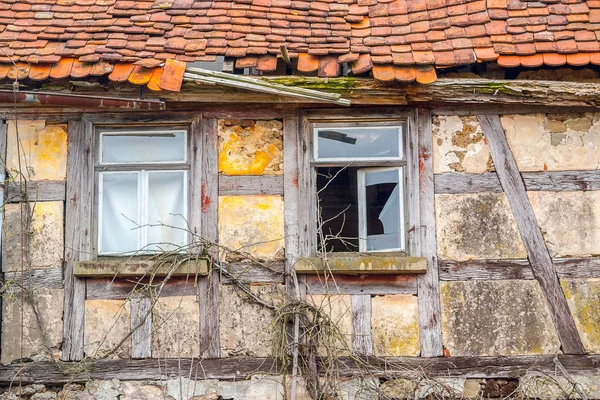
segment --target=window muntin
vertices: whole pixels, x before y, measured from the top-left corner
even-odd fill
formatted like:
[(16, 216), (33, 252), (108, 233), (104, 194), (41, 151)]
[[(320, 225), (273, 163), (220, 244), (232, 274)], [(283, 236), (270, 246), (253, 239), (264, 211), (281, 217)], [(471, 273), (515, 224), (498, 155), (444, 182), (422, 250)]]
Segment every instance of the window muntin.
[[(407, 247), (406, 220), (406, 188), (404, 139), (406, 132), (406, 123), (402, 121), (389, 121), (384, 123), (372, 122), (362, 122), (345, 125), (341, 123), (316, 123), (312, 124), (313, 158), (311, 162), (315, 172), (315, 186), (317, 197), (317, 227), (320, 231), (317, 240), (318, 250), (339, 252), (358, 251), (364, 252), (387, 251), (405, 251)], [(343, 147), (359, 145), (360, 149), (347, 150)], [(338, 143), (333, 144), (323, 145), (326, 141)]]
[(187, 130), (150, 130), (146, 133), (135, 131), (107, 131), (98, 133), (99, 149), (97, 163), (97, 250), (99, 255), (119, 255), (150, 254), (163, 251), (177, 250), (188, 243), (187, 221), (188, 205), (188, 175), (189, 165), (185, 162), (187, 158)]
[(181, 163), (187, 161), (187, 148), (186, 131), (183, 130), (179, 131), (155, 131), (151, 132), (133, 131), (109, 131), (101, 132), (100, 137), (100, 157), (99, 159), (101, 164), (123, 164), (146, 163)]
[(380, 160), (404, 160), (403, 141), (403, 125), (390, 126), (349, 127), (337, 126), (331, 126), (315, 127), (314, 132), (313, 143), (314, 151), (313, 156), (315, 161), (335, 161)]

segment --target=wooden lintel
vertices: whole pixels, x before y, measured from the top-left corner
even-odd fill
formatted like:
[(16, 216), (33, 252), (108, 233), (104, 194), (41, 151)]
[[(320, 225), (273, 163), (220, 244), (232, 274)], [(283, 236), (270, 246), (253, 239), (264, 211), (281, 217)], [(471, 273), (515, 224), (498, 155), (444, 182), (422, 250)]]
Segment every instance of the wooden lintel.
[(544, 295), (565, 354), (585, 354), (585, 349), (578, 332), (564, 293), (561, 287), (548, 250), (530, 202), (527, 196), (526, 189), (509, 145), (498, 115), (478, 116), (479, 123), (489, 146), (492, 159), (502, 187), (506, 194), (531, 264), (533, 273)]
[[(241, 380), (257, 374), (280, 374), (286, 372), (278, 359), (272, 358), (233, 357), (221, 359), (123, 359), (90, 361), (90, 368), (81, 368), (79, 363), (54, 362), (50, 361), (25, 363), (22, 367), (17, 363), (0, 367), (0, 385), (8, 385), (14, 382), (15, 376), (19, 376), (23, 384), (41, 383), (46, 384), (56, 384), (115, 379), (140, 381), (145, 380), (162, 380), (180, 376), (185, 371), (184, 376), (192, 376), (199, 380), (210, 379), (233, 380)], [(336, 374), (342, 377), (352, 377), (361, 376), (366, 373), (371, 377), (391, 379), (395, 378), (418, 379), (425, 377), (468, 378), (519, 378), (534, 371), (552, 376), (556, 374), (556, 358), (571, 375), (587, 375), (591, 376), (600, 374), (600, 355), (532, 355), (528, 356), (481, 356), (434, 358), (412, 357), (351, 357), (342, 357), (338, 358)], [(321, 373), (327, 372), (326, 364), (329, 360), (317, 360)]]
[(255, 176), (249, 175), (229, 176), (221, 174), (219, 177), (219, 195), (283, 195), (283, 188), (284, 184), (282, 175), (265, 175)]
[[(524, 184), (527, 191), (585, 191), (600, 190), (600, 170), (582, 170), (580, 171), (559, 171), (525, 172), (521, 173)], [(435, 192), (453, 194), (457, 193), (502, 192), (502, 187), (496, 173), (485, 173), (481, 174), (465, 173), (443, 173), (434, 175), (435, 183)]]
[(6, 196), (6, 201), (11, 202), (19, 202), (25, 199), (31, 202), (44, 201), (64, 201), (66, 192), (66, 181), (50, 181), (28, 181), (24, 183), (24, 189), (20, 190), (18, 181), (9, 181), (7, 185)]
[(417, 295), (417, 275), (337, 275), (325, 279), (321, 276), (317, 275), (310, 275), (306, 277), (307, 292), (311, 295), (333, 295), (337, 294), (348, 295), (379, 295), (404, 294)]

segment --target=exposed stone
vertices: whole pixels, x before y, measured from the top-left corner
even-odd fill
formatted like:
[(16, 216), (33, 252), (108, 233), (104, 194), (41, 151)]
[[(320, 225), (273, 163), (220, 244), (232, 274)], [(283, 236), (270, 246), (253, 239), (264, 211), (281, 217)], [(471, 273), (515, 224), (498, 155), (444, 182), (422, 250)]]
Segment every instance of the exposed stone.
[(485, 141), (480, 127), (475, 117), (443, 116), (433, 118), (433, 129), (434, 133), (433, 146), (433, 161), (435, 173), (452, 172), (458, 172), (481, 173), (491, 170), (492, 164), (488, 147)]
[(340, 356), (349, 355), (352, 348), (351, 343), (352, 324), (351, 323), (351, 300), (349, 295), (311, 295), (306, 299), (313, 304), (320, 312), (329, 317), (331, 325), (327, 331), (323, 332), (322, 343), (318, 350), (319, 355), (326, 356)]
[(30, 295), (26, 295), (24, 306), (20, 300), (20, 294), (14, 292), (12, 296), (4, 295), (2, 305), (3, 309), (2, 316), (2, 345), (1, 360), (2, 364), (7, 364), (21, 357), (21, 310), (23, 305), (23, 342), (22, 351), (23, 357), (38, 360), (58, 357), (58, 349), (62, 341), (63, 289), (54, 289), (38, 288)]
[(560, 343), (537, 281), (524, 281), (508, 280), (506, 281), (481, 281), (441, 282), (442, 327), (444, 343), (451, 356), (502, 355), (533, 354), (554, 354), (560, 351)]
[[(59, 125), (47, 125), (44, 120), (18, 120), (18, 134), (21, 145), (18, 149), (16, 126), (14, 120), (9, 120), (7, 135), (7, 155), (6, 166), (12, 179), (18, 179), (19, 164), (26, 180), (66, 180), (67, 136), (67, 126), (63, 124)], [(34, 193), (30, 193), (30, 198), (35, 199)], [(19, 163), (19, 151), (22, 161)]]
[(340, 382), (336, 389), (341, 400), (378, 400), (379, 398), (378, 391), (379, 381), (372, 378), (364, 377), (366, 378), (353, 378), (344, 380)]
[(446, 399), (461, 398), (463, 397), (464, 383), (465, 379), (457, 378), (429, 378), (425, 377), (419, 381), (414, 398), (419, 399), (431, 398), (436, 399)]
[(256, 375), (251, 378), (251, 383), (245, 393), (245, 400), (280, 400), (284, 398), (285, 390), (282, 384), (280, 376)]
[(505, 194), (501, 193), (478, 193), (476, 194), (439, 194), (435, 196), (435, 202), (438, 254), (442, 259), (452, 260), (515, 258), (526, 258), (526, 253), (509, 204)]
[(221, 259), (229, 261), (244, 259), (246, 253), (253, 258), (267, 261), (283, 259), (284, 239), (284, 209), (282, 196), (256, 195), (258, 196), (219, 196), (219, 244), (225, 248), (239, 253), (223, 251)]
[(586, 351), (593, 353), (600, 353), (600, 331), (598, 328), (600, 325), (600, 279), (564, 279), (560, 281), (564, 292)]
[(129, 358), (131, 350), (131, 338), (129, 338), (118, 348), (119, 343), (130, 333), (130, 303), (123, 300), (86, 300), (85, 305), (84, 351), (86, 355), (95, 358), (104, 356), (115, 349), (112, 358)]
[(408, 295), (387, 295), (385, 296), (376, 296), (372, 298), (372, 314), (371, 318), (372, 336), (374, 351), (376, 356), (418, 356), (420, 352), (420, 345), (418, 319), (418, 306), (416, 296)]
[(56, 400), (57, 398), (57, 394), (52, 392), (47, 392), (43, 393), (36, 393), (31, 396), (30, 400)]
[(485, 398), (511, 398), (518, 394), (519, 386), (518, 380), (490, 379), (488, 379), (484, 382), (481, 395)]
[(202, 396), (208, 393), (216, 393), (220, 394), (219, 380), (193, 380), (183, 377), (179, 377), (177, 378), (169, 379), (166, 383), (166, 396), (171, 399), (178, 400), (187, 400), (196, 396)]
[(198, 300), (196, 296), (182, 296), (180, 297), (165, 297), (159, 298), (155, 305), (153, 312), (153, 328), (152, 357), (160, 358), (199, 357), (200, 353), (199, 332), (199, 322), (200, 320)]
[(600, 191), (574, 191), (572, 192), (528, 192), (528, 195), (547, 245), (552, 256), (557, 257), (578, 257), (582, 256), (600, 254)]
[(596, 399), (600, 398), (600, 376), (586, 375), (572, 375), (573, 382), (562, 376), (541, 374), (541, 373), (532, 372), (521, 378), (519, 382), (520, 386), (520, 390), (525, 398), (548, 399), (567, 399), (565, 398), (576, 399), (583, 398), (582, 394), (591, 399)]
[(143, 382), (122, 382), (122, 394), (120, 398), (122, 400), (172, 400), (173, 397), (166, 395), (163, 387), (157, 384), (156, 385)]
[[(274, 354), (273, 350), (276, 343), (277, 328), (274, 323), (276, 316), (273, 311), (252, 301), (247, 295), (240, 291), (236, 291), (234, 285), (222, 285), (219, 290), (220, 300), (220, 340), (222, 357), (244, 356), (267, 357)], [(280, 285), (263, 285), (251, 287), (252, 292), (265, 302), (276, 305), (282, 305), (285, 289)]]
[[(64, 226), (63, 202), (40, 202), (35, 204), (30, 203), (32, 209), (23, 206), (23, 215), (21, 219), (21, 208), (19, 204), (4, 204), (4, 215), (2, 249), (2, 271), (21, 271), (21, 248), (24, 248), (24, 269), (61, 268), (64, 249)], [(23, 238), (21, 238), (21, 221), (23, 221)], [(31, 215), (31, 222), (28, 230), (28, 215)]]
[(282, 140), (283, 134), (281, 121), (276, 120), (251, 122), (245, 121), (219, 120), (218, 128), (219, 140), (219, 171), (228, 175), (251, 175), (272, 174), (279, 175), (283, 173), (283, 144)]
[(379, 391), (382, 398), (387, 399), (409, 399), (414, 398), (416, 390), (418, 385), (418, 381), (414, 380), (404, 379), (394, 379), (385, 382), (379, 386)]
[(466, 379), (464, 385), (463, 389), (463, 393), (465, 398), (471, 398), (476, 399), (480, 398), (481, 392), (481, 380), (477, 379)]
[(600, 132), (599, 114), (585, 113), (587, 114), (560, 114), (504, 115), (501, 119), (509, 144), (514, 155), (518, 166), (521, 171), (553, 171), (576, 170), (597, 169), (600, 163), (600, 148), (598, 144)]

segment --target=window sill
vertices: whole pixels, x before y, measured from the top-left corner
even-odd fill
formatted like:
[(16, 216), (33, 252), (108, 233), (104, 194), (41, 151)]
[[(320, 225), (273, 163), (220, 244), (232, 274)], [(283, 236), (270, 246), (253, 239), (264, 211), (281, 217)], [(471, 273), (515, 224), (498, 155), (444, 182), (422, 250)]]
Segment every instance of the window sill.
[[(171, 270), (172, 265), (168, 263), (155, 267), (153, 261), (135, 260), (128, 259), (126, 260), (111, 260), (91, 261), (77, 262), (74, 266), (74, 275), (78, 277), (126, 277), (143, 276), (145, 275), (159, 277), (168, 275)], [(183, 261), (170, 276), (204, 275), (208, 275), (208, 261), (204, 259)]]
[(427, 260), (425, 257), (410, 257), (406, 256), (401, 253), (336, 253), (328, 255), (326, 260), (322, 257), (310, 257), (299, 259), (296, 264), (295, 269), (297, 273), (310, 274), (328, 273), (335, 274), (422, 274), (426, 272)]

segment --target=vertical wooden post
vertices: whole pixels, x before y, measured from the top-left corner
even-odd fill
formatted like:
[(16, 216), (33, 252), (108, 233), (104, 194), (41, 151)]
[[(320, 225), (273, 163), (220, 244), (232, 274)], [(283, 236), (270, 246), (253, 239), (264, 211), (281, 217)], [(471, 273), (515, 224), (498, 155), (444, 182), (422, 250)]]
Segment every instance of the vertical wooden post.
[(133, 331), (132, 338), (132, 358), (147, 358), (151, 357), (152, 334), (152, 300), (147, 297), (135, 297), (131, 299), (130, 308), (130, 326)]
[(70, 121), (68, 127), (68, 142), (67, 175), (65, 210), (65, 252), (64, 289), (63, 343), (61, 359), (65, 361), (77, 361), (82, 359), (84, 354), (84, 320), (85, 298), (85, 280), (74, 276), (73, 269), (75, 261), (87, 261), (92, 259), (91, 230), (91, 217), (93, 189), (93, 126), (91, 122), (84, 119), (80, 121)]
[(417, 121), (419, 157), (418, 163), (419, 171), (419, 178), (420, 230), (420, 244), (422, 256), (427, 258), (427, 273), (418, 277), (418, 304), (420, 337), (421, 357), (437, 357), (443, 355), (443, 350), (441, 328), (441, 321), (439, 275), (437, 257), (435, 208), (432, 153), (432, 116), (430, 110), (418, 109), (416, 117)]
[[(209, 243), (218, 243), (218, 143), (217, 120), (212, 118), (210, 119), (202, 119), (201, 124), (201, 190), (200, 209), (201, 213), (200, 230), (200, 236)], [(219, 358), (220, 354), (219, 321), (219, 274), (214, 270), (210, 275), (199, 279), (200, 334), (200, 353), (202, 358)], [(218, 255), (216, 249), (211, 249), (210, 254), (216, 261)]]
[(361, 355), (373, 355), (373, 348), (371, 326), (371, 295), (351, 295), (351, 301), (352, 347), (353, 351)]
[(525, 187), (512, 152), (508, 144), (500, 119), (499, 115), (479, 115), (478, 120), (488, 144), (495, 168), (502, 187), (507, 196), (521, 236), (529, 258), (533, 273), (544, 295), (565, 354), (585, 354), (585, 350), (563, 292), (547, 247), (541, 232), (531, 204), (527, 196)]
[[(7, 134), (8, 132), (6, 120), (2, 120), (0, 123), (0, 190), (0, 196), (3, 205), (6, 204), (6, 191), (7, 178), (6, 170), (7, 148)], [(2, 259), (2, 238), (4, 215), (4, 207), (0, 213), (0, 281), (4, 282), (4, 274), (1, 261)], [(0, 324), (2, 320), (3, 298), (0, 295)], [(0, 326), (0, 358), (2, 354), (2, 332)]]

